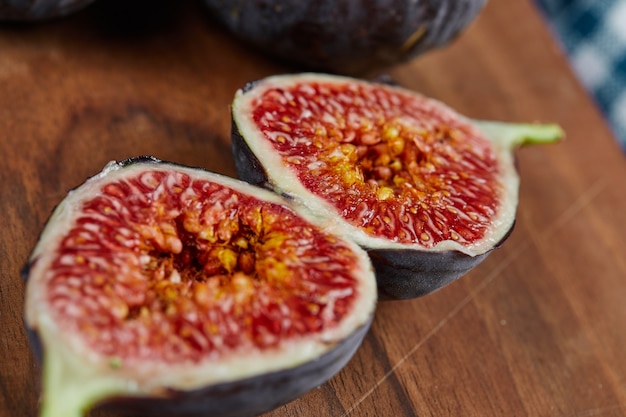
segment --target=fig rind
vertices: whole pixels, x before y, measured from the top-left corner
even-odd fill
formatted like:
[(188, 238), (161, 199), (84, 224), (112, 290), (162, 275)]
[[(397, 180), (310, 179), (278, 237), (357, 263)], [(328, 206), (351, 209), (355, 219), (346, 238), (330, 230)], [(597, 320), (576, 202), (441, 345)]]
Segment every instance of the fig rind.
[(272, 410), (297, 398), (328, 380), (345, 366), (361, 344), (370, 327), (371, 320), (317, 359), (292, 368), (236, 381), (216, 385), (201, 389), (190, 391), (169, 390), (165, 397), (149, 398), (113, 398), (105, 404), (104, 408), (111, 409), (123, 416), (162, 417), (174, 416), (181, 417), (202, 417), (207, 416), (230, 417), (245, 417), (255, 415)]
[(464, 275), (484, 260), (490, 252), (474, 256), (470, 256), (457, 251), (428, 252), (411, 250), (388, 249), (367, 250), (375, 269), (381, 299), (408, 299), (420, 297), (431, 293), (451, 283)]
[(436, 291), (462, 277), (485, 260), (488, 255), (503, 244), (515, 228), (513, 224), (501, 241), (490, 250), (479, 255), (471, 256), (461, 252), (452, 250), (448, 251), (430, 252), (401, 249), (372, 249), (366, 250), (372, 262), (376, 275), (379, 292), (379, 300), (386, 300), (393, 299), (400, 300), (420, 297)]
[(77, 334), (58, 324), (47, 305), (45, 275), (55, 248), (80, 212), (81, 202), (98, 192), (100, 186), (134, 173), (170, 169), (210, 181), (265, 202), (275, 203), (287, 208), (315, 227), (314, 218), (274, 193), (237, 180), (199, 169), (161, 161), (150, 156), (109, 163), (103, 170), (72, 191), (54, 210), (23, 272), (26, 281), (25, 322), (36, 355), (43, 355), (43, 396), (41, 417), (79, 417), (96, 404), (146, 416), (178, 415), (183, 416), (229, 416), (258, 414), (290, 401), (321, 384), (338, 372), (350, 359), (360, 344), (372, 321), (377, 296), (374, 274), (367, 254), (352, 242), (323, 231), (354, 253), (355, 264), (350, 267), (358, 283), (354, 288), (357, 295), (351, 309), (335, 326), (301, 338), (289, 339), (274, 349), (237, 351), (213, 362), (208, 358), (197, 363), (162, 363), (104, 355), (94, 350)]
[[(257, 185), (266, 187), (293, 200), (297, 204), (304, 206), (333, 226), (328, 226), (355, 241), (368, 252), (374, 265), (380, 293), (392, 298), (401, 299), (412, 298), (425, 295), (437, 290), (464, 275), (478, 264), (495, 248), (499, 247), (510, 234), (514, 225), (518, 199), (519, 177), (515, 164), (514, 151), (521, 145), (537, 143), (551, 143), (563, 138), (563, 130), (556, 124), (522, 124), (488, 121), (474, 121), (454, 112), (457, 118), (471, 125), (489, 141), (501, 169), (500, 177), (502, 192), (499, 214), (492, 220), (493, 227), (480, 241), (465, 246), (450, 240), (443, 241), (428, 249), (418, 244), (401, 243), (388, 239), (370, 235), (344, 220), (337, 208), (305, 187), (295, 172), (279, 155), (248, 115), (254, 107), (253, 101), (260, 99), (265, 89), (287, 90), (299, 83), (341, 84), (358, 83), (362, 84), (366, 81), (325, 74), (306, 73), (275, 76), (249, 84), (237, 93), (232, 105), (232, 149), (239, 178)], [(371, 83), (392, 91), (400, 91), (404, 94), (417, 94), (395, 86)], [(452, 111), (443, 104), (433, 100), (430, 105)]]

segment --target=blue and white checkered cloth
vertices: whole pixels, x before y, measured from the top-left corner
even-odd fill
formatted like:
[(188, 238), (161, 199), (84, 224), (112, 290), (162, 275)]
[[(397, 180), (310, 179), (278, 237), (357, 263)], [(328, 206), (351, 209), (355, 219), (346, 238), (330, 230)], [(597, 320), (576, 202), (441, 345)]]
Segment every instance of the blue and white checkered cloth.
[(597, 103), (601, 111), (605, 116), (622, 148), (626, 151), (626, 0), (536, 0), (547, 19), (553, 31), (569, 58), (574, 71)]

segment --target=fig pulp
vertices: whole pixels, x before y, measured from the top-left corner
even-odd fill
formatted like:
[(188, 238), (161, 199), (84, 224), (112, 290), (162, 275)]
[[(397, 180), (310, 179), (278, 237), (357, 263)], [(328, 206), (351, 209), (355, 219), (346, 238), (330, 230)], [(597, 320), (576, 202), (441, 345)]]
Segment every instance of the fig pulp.
[(558, 126), (471, 121), (439, 102), (402, 88), (344, 77), (310, 73), (270, 77), (251, 84), (238, 91), (232, 105), (233, 129), (232, 145), (239, 177), (249, 182), (267, 187), (290, 198), (323, 218), (328, 228), (352, 239), (367, 250), (374, 264), (381, 293), (393, 298), (410, 298), (427, 294), (462, 276), (505, 240), (513, 227), (518, 201), (518, 176), (514, 163), (513, 150), (520, 144), (557, 141), (563, 134)]
[(25, 320), (43, 354), (43, 386), (42, 417), (79, 417), (95, 404), (103, 403), (134, 416), (249, 416), (264, 412), (291, 400), (326, 381), (346, 363), (358, 347), (371, 322), (376, 300), (375, 278), (367, 254), (356, 245), (316, 226), (311, 217), (272, 192), (217, 174), (147, 158), (138, 158), (118, 163), (114, 162), (69, 194), (53, 212), (24, 270), (27, 281)]
[(447, 45), (473, 21), (485, 4), (485, 0), (254, 0), (204, 0), (213, 17), (239, 38), (264, 52), (303, 66), (308, 70), (323, 71), (355, 75), (369, 74), (412, 58), (433, 49)]

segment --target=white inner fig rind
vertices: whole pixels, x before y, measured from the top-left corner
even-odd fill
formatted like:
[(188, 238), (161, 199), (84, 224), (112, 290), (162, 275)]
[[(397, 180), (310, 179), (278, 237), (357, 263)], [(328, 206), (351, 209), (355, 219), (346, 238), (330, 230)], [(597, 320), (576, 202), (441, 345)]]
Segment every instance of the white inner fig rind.
[[(430, 105), (473, 126), (491, 142), (499, 166), (498, 181), (500, 186), (499, 206), (482, 238), (468, 244), (462, 244), (453, 240), (442, 240), (430, 248), (417, 243), (396, 242), (386, 238), (372, 235), (343, 219), (337, 208), (326, 199), (313, 193), (304, 186), (293, 167), (283, 161), (282, 157), (274, 148), (272, 143), (258, 127), (253, 117), (256, 102), (269, 90), (276, 89), (288, 90), (307, 83), (342, 86), (348, 83), (353, 84), (372, 85), (366, 81), (339, 76), (311, 73), (300, 74), (269, 77), (238, 91), (232, 104), (233, 121), (238, 133), (255, 158), (259, 160), (267, 179), (268, 186), (278, 193), (286, 195), (295, 200), (298, 205), (306, 206), (331, 228), (341, 235), (345, 235), (367, 249), (405, 249), (436, 252), (457, 251), (472, 256), (484, 254), (499, 244), (507, 235), (514, 224), (518, 199), (519, 177), (515, 167), (513, 151), (518, 146), (527, 143), (553, 142), (561, 138), (563, 133), (558, 126), (550, 125), (515, 124), (472, 121), (448, 108), (445, 104), (430, 99)], [(425, 99), (416, 93), (397, 87), (382, 84), (375, 87), (404, 95), (409, 94)]]
[(262, 200), (286, 206), (307, 220), (313, 220), (309, 214), (291, 206), (280, 196), (239, 181), (208, 172), (153, 160), (147, 163), (138, 162), (123, 164), (112, 162), (100, 173), (69, 193), (53, 212), (29, 260), (25, 305), (26, 326), (38, 336), (43, 347), (43, 386), (42, 417), (78, 417), (95, 403), (116, 396), (165, 396), (169, 390), (194, 390), (216, 384), (243, 379), (291, 368), (315, 360), (358, 329), (370, 324), (376, 301), (376, 283), (367, 254), (349, 240), (344, 242), (354, 253), (357, 262), (351, 266), (353, 275), (358, 278), (355, 290), (357, 294), (352, 309), (334, 326), (316, 333), (282, 341), (276, 349), (236, 351), (221, 356), (216, 360), (209, 357), (199, 362), (165, 363), (148, 360), (124, 360), (114, 355), (104, 356), (88, 346), (80, 332), (67, 331), (60, 322), (51, 316), (46, 292), (49, 267), (55, 256), (55, 251), (66, 234), (73, 226), (83, 203), (97, 194), (103, 185), (133, 174), (153, 170), (174, 169), (188, 174), (193, 178), (205, 179)]

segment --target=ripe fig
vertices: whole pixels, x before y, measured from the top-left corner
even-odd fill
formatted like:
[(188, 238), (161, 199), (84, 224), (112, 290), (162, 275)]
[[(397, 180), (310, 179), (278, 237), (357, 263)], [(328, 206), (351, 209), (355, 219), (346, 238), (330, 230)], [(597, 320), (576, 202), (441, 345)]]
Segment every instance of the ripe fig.
[(24, 320), (43, 356), (43, 388), (41, 417), (79, 417), (94, 405), (102, 403), (132, 416), (249, 416), (270, 410), (323, 383), (345, 365), (361, 342), (371, 323), (376, 301), (376, 283), (368, 256), (356, 245), (316, 226), (311, 217), (272, 192), (209, 172), (144, 157), (107, 165), (103, 171), (69, 193), (53, 212), (23, 272), (27, 281)]
[(356, 75), (368, 74), (410, 59), (432, 49), (445, 46), (473, 21), (487, 0), (279, 0), (204, 0), (212, 16), (237, 37), (263, 51), (288, 61), (305, 66), (306, 69)]
[(267, 187), (290, 198), (325, 219), (328, 228), (355, 241), (367, 250), (375, 267), (380, 293), (392, 298), (411, 298), (427, 294), (462, 276), (505, 240), (513, 227), (518, 201), (518, 175), (514, 162), (514, 148), (525, 143), (557, 141), (564, 133), (555, 125), (510, 124), (469, 120), (441, 103), (402, 88), (344, 77), (310, 73), (275, 76), (252, 83), (237, 92), (232, 105), (233, 129), (232, 145), (239, 177), (249, 182)]
[(12, 20), (21, 21), (40, 20), (63, 16), (70, 14), (86, 6), (95, 0), (45, 0), (35, 1), (13, 0), (0, 0), (0, 20)]

